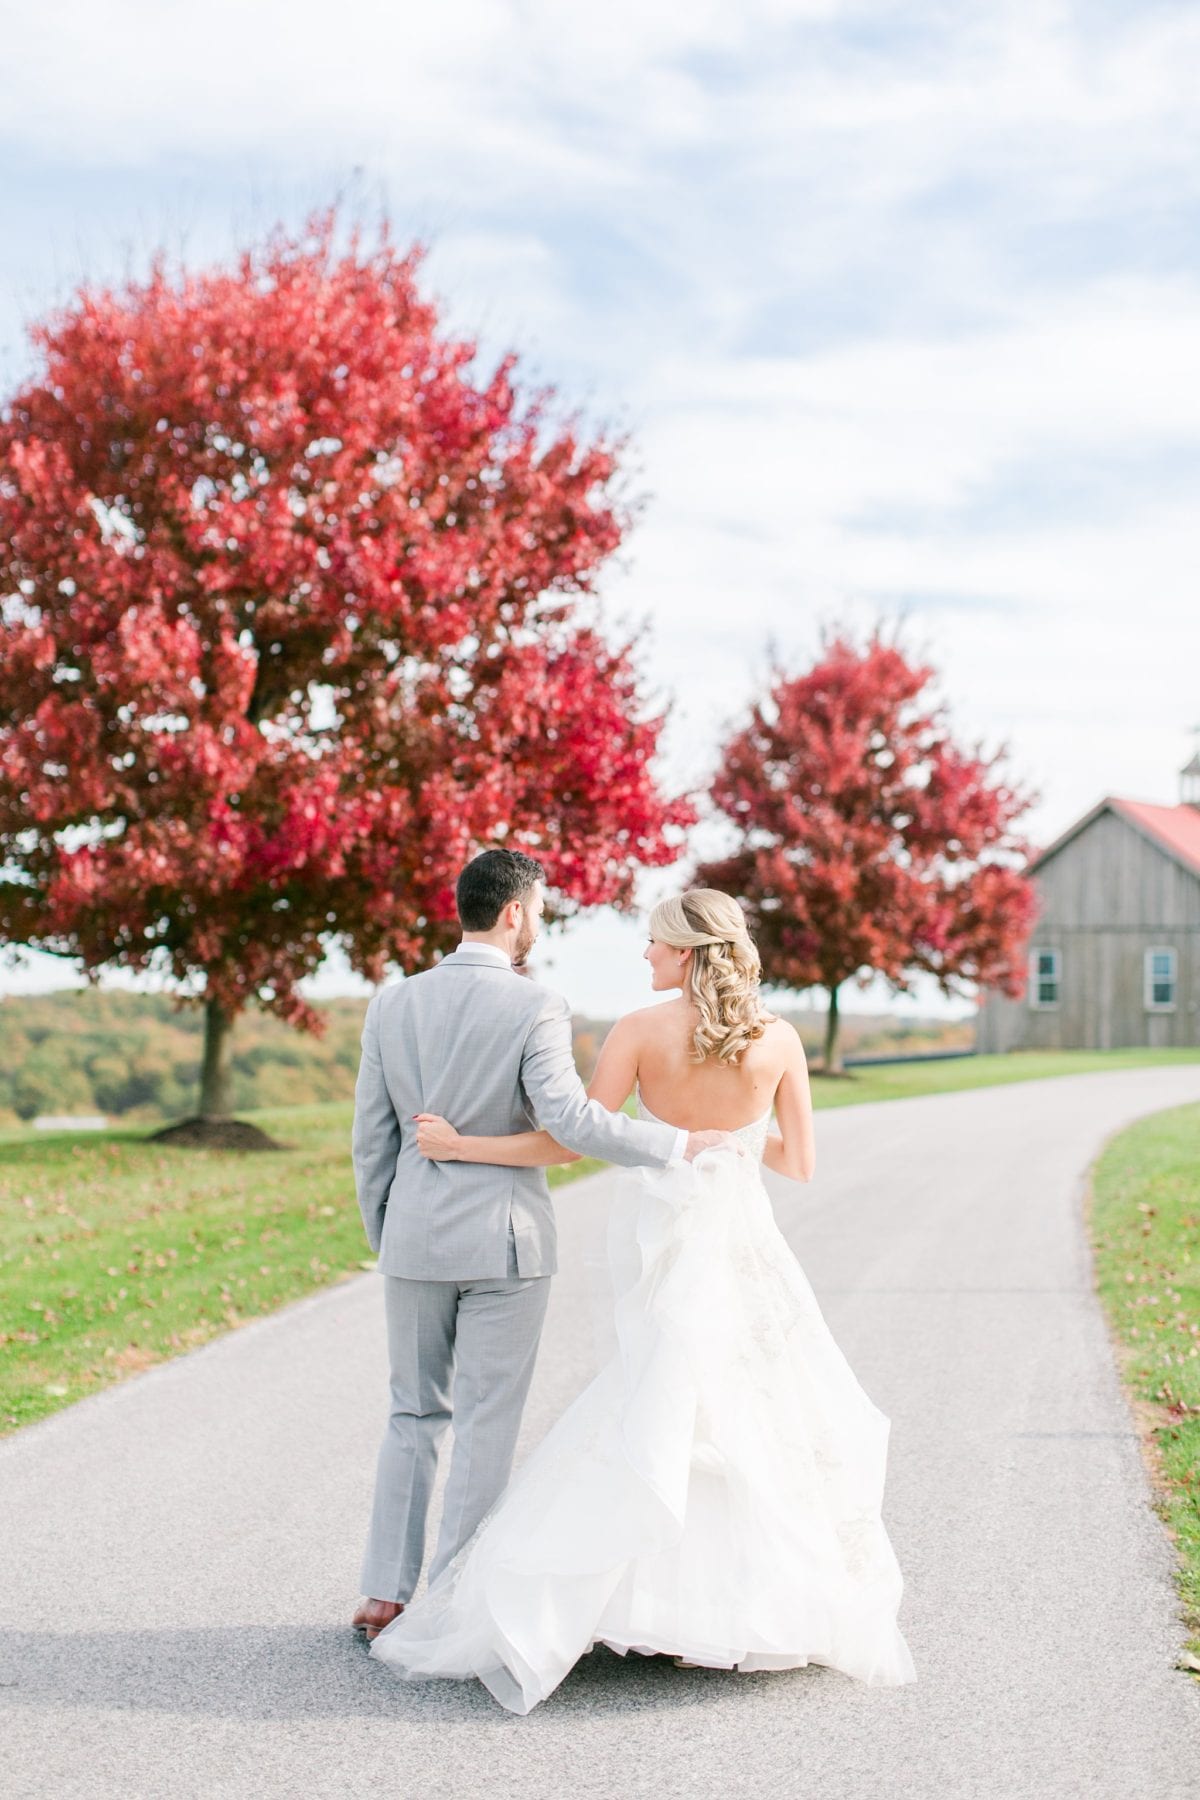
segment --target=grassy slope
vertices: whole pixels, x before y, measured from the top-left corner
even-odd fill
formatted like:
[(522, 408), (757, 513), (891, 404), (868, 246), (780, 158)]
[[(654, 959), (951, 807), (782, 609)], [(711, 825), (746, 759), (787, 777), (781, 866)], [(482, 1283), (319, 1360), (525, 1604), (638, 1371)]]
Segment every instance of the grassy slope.
[(842, 1078), (813, 1077), (814, 1102), (817, 1108), (936, 1093), (1086, 1072), (1200, 1061), (1200, 1049), (1160, 1050), (1133, 1049), (1106, 1051), (1030, 1051), (974, 1056), (938, 1061), (891, 1064), (880, 1068), (857, 1067)]
[[(166, 1149), (130, 1132), (69, 1135), (14, 1132), (0, 1137), (0, 1433), (35, 1419), (111, 1382), (370, 1265), (353, 1196), (348, 1154), (351, 1107), (343, 1103), (254, 1114), (258, 1122), (292, 1147), (280, 1154), (250, 1156)], [(1184, 1059), (1188, 1053), (1117, 1052), (1014, 1055), (895, 1066), (813, 1083), (817, 1108), (1066, 1073)], [(576, 1178), (598, 1166), (588, 1160), (552, 1173), (556, 1182)]]
[(1110, 1141), (1093, 1172), (1091, 1216), (1099, 1287), (1116, 1337), (1123, 1373), (1147, 1431), (1162, 1513), (1181, 1555), (1180, 1587), (1195, 1654), (1200, 1655), (1200, 1106), (1192, 1105), (1163, 1112), (1137, 1122)]
[[(257, 1121), (291, 1147), (282, 1153), (250, 1155), (170, 1149), (149, 1143), (134, 1133), (6, 1135), (0, 1144), (0, 1433), (34, 1420), (112, 1382), (366, 1267), (372, 1267), (354, 1198), (348, 1155), (351, 1106), (343, 1104), (256, 1114)], [(553, 1173), (558, 1183), (600, 1166), (587, 1160)]]

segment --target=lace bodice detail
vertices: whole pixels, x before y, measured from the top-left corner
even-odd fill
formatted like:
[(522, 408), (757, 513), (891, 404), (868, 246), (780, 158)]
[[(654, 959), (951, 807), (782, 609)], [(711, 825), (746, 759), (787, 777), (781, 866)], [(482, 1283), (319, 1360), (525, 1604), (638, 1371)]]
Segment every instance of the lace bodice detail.
[[(743, 1142), (756, 1160), (761, 1161), (764, 1153), (769, 1132), (772, 1108), (768, 1107), (767, 1111), (757, 1120), (734, 1130), (730, 1134)], [(639, 1087), (636, 1097), (638, 1118), (659, 1123), (671, 1123), (661, 1119), (649, 1109), (644, 1100)]]

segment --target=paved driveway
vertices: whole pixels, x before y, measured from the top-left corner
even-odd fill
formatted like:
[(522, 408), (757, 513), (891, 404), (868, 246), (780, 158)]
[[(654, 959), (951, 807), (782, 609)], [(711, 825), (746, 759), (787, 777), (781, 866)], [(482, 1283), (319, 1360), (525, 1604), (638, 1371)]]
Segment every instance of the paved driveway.
[[(920, 1674), (912, 1688), (870, 1692), (827, 1670), (731, 1677), (597, 1651), (526, 1721), (509, 1717), (474, 1685), (400, 1686), (347, 1634), (384, 1395), (379, 1281), (366, 1275), (91, 1400), (0, 1445), (0, 1793), (7, 1797), (143, 1797), (275, 1796), (584, 1797), (814, 1796), (814, 1800), (1182, 1800), (1200, 1795), (1200, 1690), (1172, 1667), (1181, 1641), (1165, 1537), (1155, 1517), (1092, 1286), (1079, 1210), (1083, 1173), (1105, 1137), (1140, 1114), (1200, 1097), (1200, 1065), (1076, 1077), (864, 1106), (818, 1116), (819, 1175), (807, 1189), (771, 1179), (780, 1220), (863, 1384), (894, 1421), (887, 1519), (908, 1582), (903, 1619)], [(563, 1255), (523, 1441), (532, 1443), (586, 1378), (605, 1337), (601, 1247), (607, 1176), (561, 1195)]]

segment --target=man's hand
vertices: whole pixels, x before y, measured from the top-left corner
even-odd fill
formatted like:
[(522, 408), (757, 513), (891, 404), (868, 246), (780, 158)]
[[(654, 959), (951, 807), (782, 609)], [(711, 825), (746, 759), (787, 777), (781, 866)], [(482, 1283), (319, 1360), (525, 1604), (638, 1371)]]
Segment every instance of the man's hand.
[(432, 1160), (459, 1160), (460, 1134), (440, 1115), (422, 1113), (414, 1116), (418, 1128), (417, 1135), (418, 1148), (423, 1155)]
[(702, 1151), (715, 1148), (734, 1148), (736, 1142), (728, 1132), (716, 1130), (707, 1130), (688, 1133), (687, 1147), (685, 1153), (685, 1161), (693, 1161)]

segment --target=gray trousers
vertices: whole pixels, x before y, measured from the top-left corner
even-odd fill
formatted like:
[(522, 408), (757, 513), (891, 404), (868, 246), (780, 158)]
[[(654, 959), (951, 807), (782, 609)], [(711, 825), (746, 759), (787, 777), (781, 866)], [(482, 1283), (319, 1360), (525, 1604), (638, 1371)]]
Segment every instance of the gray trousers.
[(434, 1579), (468, 1539), (507, 1484), (549, 1296), (549, 1276), (521, 1278), (516, 1274), (516, 1250), (510, 1225), (508, 1278), (457, 1282), (383, 1277), (390, 1364), (390, 1413), (379, 1455), (369, 1536), (361, 1574), (361, 1591), (370, 1598), (408, 1602), (415, 1590), (424, 1558), (427, 1515), (436, 1474), (439, 1444), (453, 1416), (454, 1443), (440, 1532), (429, 1579)]

